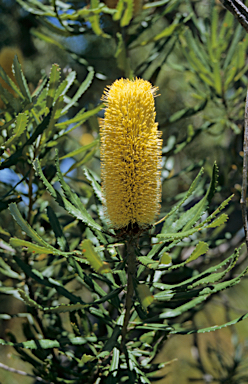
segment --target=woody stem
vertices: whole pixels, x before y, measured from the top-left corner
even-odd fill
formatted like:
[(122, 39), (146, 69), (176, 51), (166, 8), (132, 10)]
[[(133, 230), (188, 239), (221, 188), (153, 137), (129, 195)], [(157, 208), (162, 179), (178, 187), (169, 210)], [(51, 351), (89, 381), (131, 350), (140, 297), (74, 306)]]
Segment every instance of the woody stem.
[(134, 250), (132, 242), (132, 240), (128, 240), (127, 245), (127, 285), (126, 304), (126, 308), (123, 326), (122, 331), (122, 345), (124, 345), (127, 332), (127, 329), (130, 317), (130, 313), (133, 305), (134, 283), (135, 274), (136, 270), (136, 259)]

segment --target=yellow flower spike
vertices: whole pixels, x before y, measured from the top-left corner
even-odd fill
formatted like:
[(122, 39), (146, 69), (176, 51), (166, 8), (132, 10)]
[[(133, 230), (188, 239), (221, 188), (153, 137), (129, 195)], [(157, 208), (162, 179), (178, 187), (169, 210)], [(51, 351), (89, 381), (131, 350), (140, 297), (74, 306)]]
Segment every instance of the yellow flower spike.
[(116, 229), (137, 226), (143, 228), (153, 223), (160, 209), (161, 189), (161, 159), (162, 141), (155, 120), (156, 115), (154, 101), (157, 88), (152, 86), (149, 82), (142, 79), (131, 80), (127, 79), (121, 79), (115, 81), (110, 87), (106, 88), (102, 98), (106, 105), (105, 115), (100, 124), (101, 148), (101, 170), (105, 212), (109, 225)]

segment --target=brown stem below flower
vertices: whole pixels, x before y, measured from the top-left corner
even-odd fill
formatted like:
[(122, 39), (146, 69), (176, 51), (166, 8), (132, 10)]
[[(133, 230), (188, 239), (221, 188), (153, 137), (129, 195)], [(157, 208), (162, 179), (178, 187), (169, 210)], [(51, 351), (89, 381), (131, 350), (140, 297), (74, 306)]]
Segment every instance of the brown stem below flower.
[(127, 332), (127, 329), (130, 317), (130, 313), (133, 305), (134, 283), (135, 274), (136, 270), (136, 259), (132, 243), (132, 239), (127, 242), (127, 277), (128, 275), (127, 281), (127, 285), (126, 304), (126, 308), (123, 326), (122, 331), (122, 348), (124, 345)]

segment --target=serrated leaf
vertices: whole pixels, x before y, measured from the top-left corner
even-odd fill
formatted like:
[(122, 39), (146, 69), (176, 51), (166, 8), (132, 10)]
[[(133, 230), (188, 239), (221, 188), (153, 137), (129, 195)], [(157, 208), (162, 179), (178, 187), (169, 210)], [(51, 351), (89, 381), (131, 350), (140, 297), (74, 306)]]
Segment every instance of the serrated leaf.
[(80, 86), (75, 94), (72, 98), (71, 100), (62, 111), (62, 115), (66, 113), (77, 101), (89, 87), (94, 77), (94, 70), (90, 70), (86, 78)]
[(199, 257), (206, 253), (208, 250), (208, 244), (202, 241), (200, 241), (197, 245), (192, 253), (188, 259), (187, 258), (187, 263), (191, 262), (191, 261), (195, 260)]
[(210, 228), (214, 228), (224, 224), (228, 219), (228, 215), (224, 214), (222, 214), (210, 224), (206, 227)]
[[(200, 171), (192, 183), (188, 191), (183, 199), (174, 207), (172, 209), (164, 218), (158, 221), (155, 225), (163, 221), (167, 220), (170, 216), (174, 215), (189, 197), (193, 194), (196, 189), (201, 178), (203, 174), (204, 169), (202, 168), (201, 167)], [(162, 233), (167, 230), (166, 226), (166, 222), (165, 222), (162, 229)]]
[(219, 330), (226, 327), (237, 324), (239, 322), (247, 318), (248, 318), (248, 313), (245, 314), (235, 319), (221, 325), (216, 325), (205, 328), (200, 329), (182, 330), (173, 330), (169, 333), (172, 334), (186, 334), (201, 333), (205, 333), (214, 331)]
[(95, 250), (90, 240), (86, 239), (81, 243), (82, 251), (84, 256), (89, 262), (91, 266), (97, 273), (104, 274), (111, 272), (111, 271), (110, 267), (108, 263), (102, 261), (100, 257)]
[(100, 105), (93, 109), (86, 112), (85, 113), (83, 108), (74, 118), (73, 118), (60, 123), (58, 123), (57, 122), (56, 127), (60, 129), (64, 129), (70, 125), (73, 124), (75, 124), (71, 129), (64, 133), (61, 137), (68, 134), (68, 132), (70, 132), (77, 127), (77, 126), (82, 124), (88, 119), (92, 116), (99, 112), (103, 107), (103, 106), (101, 103)]
[(10, 77), (5, 73), (4, 69), (0, 66), (0, 77), (4, 80), (17, 95), (23, 99), (24, 99), (24, 97), (22, 93), (18, 87)]
[(35, 301), (30, 298), (22, 289), (18, 288), (18, 292), (21, 298), (25, 303), (26, 304), (31, 307), (35, 307), (37, 309), (43, 309), (42, 306), (41, 306)]
[(0, 169), (4, 169), (16, 164), (19, 160), (22, 155), (22, 152), (25, 147), (31, 145), (37, 138), (40, 134), (42, 134), (45, 129), (46, 129), (49, 122), (51, 116), (51, 112), (50, 112), (39, 125), (38, 125), (33, 134), (23, 145), (20, 149), (15, 152), (6, 160), (0, 164)]
[(10, 209), (11, 214), (18, 224), (27, 235), (31, 238), (37, 243), (44, 247), (52, 250), (54, 248), (51, 246), (38, 235), (34, 230), (23, 218), (16, 204), (15, 203), (11, 203), (9, 206), (9, 211)]
[(15, 238), (11, 238), (10, 240), (10, 244), (14, 247), (22, 247), (28, 250), (33, 253), (38, 254), (50, 254), (59, 255), (62, 253), (52, 247), (47, 248), (47, 247), (37, 245), (27, 241)]
[(57, 171), (58, 171), (61, 182), (62, 180), (64, 190), (66, 190), (69, 197), (74, 201), (76, 200), (76, 205), (81, 204), (80, 209), (75, 206), (63, 196), (60, 195), (52, 186), (45, 177), (40, 165), (40, 164), (37, 158), (34, 162), (34, 168), (37, 173), (43, 182), (47, 189), (51, 195), (58, 203), (61, 206), (66, 210), (73, 216), (85, 223), (94, 229), (101, 231), (102, 227), (95, 222), (87, 211), (83, 206), (79, 198), (74, 194), (70, 190), (68, 186), (65, 182), (58, 167)]
[(11, 137), (4, 143), (4, 147), (7, 148), (14, 144), (17, 138), (25, 131), (28, 121), (28, 115), (24, 113), (19, 113), (16, 119), (16, 123), (14, 129), (13, 129)]
[(56, 94), (58, 88), (60, 77), (60, 72), (61, 70), (58, 64), (53, 64), (51, 70), (51, 71), (49, 79), (47, 96), (46, 105), (49, 110), (54, 103), (55, 94)]
[(98, 182), (96, 178), (96, 176), (94, 172), (89, 169), (88, 170), (85, 166), (84, 168), (84, 173), (86, 177), (86, 179), (90, 182), (92, 187), (94, 191), (94, 192), (100, 201), (102, 202), (103, 198), (102, 193), (101, 186)]
[(19, 63), (17, 55), (15, 55), (13, 63), (14, 72), (15, 78), (20, 89), (24, 97), (30, 102), (31, 102), (31, 95), (28, 86), (27, 81), (23, 73), (20, 63)]
[(47, 142), (48, 138), (53, 135), (54, 128), (58, 119), (60, 118), (62, 109), (63, 109), (64, 105), (64, 100), (63, 96), (59, 96), (55, 102), (54, 101), (51, 117), (48, 126), (45, 133), (42, 138), (41, 142), (43, 143)]
[(41, 339), (31, 340), (26, 341), (18, 343), (9, 342), (2, 339), (0, 339), (0, 345), (6, 345), (27, 349), (42, 349), (59, 348), (63, 347), (67, 345), (83, 345), (89, 343), (93, 343), (97, 342), (97, 340), (96, 336), (82, 337), (72, 337), (68, 336), (64, 338), (62, 337), (58, 340)]
[(69, 209), (71, 213), (78, 218), (80, 218), (83, 222), (87, 224), (93, 228), (99, 230), (101, 230), (101, 226), (97, 224), (86, 210), (78, 196), (70, 190), (70, 188), (66, 182), (64, 180), (61, 171), (60, 172), (58, 157), (56, 157), (56, 161), (55, 161), (58, 177), (62, 188), (70, 202), (63, 199), (63, 201), (67, 210)]
[(99, 140), (98, 139), (86, 145), (82, 146), (79, 148), (59, 158), (59, 160), (62, 160), (66, 158), (70, 158), (78, 155), (83, 153), (88, 150), (98, 145), (99, 144)]
[(56, 91), (54, 98), (55, 100), (60, 96), (65, 95), (74, 82), (76, 78), (76, 73), (75, 71), (71, 71), (63, 82), (61, 83)]
[(157, 269), (159, 262), (157, 261), (152, 260), (150, 257), (146, 256), (141, 256), (137, 257), (138, 262), (139, 262), (145, 266), (150, 269)]
[[(22, 106), (20, 100), (16, 98), (16, 97), (0, 84), (0, 92), (2, 101), (8, 108), (11, 107), (17, 113), (19, 113), (21, 109), (22, 111)], [(11, 123), (12, 122), (9, 122), (9, 126)], [(6, 127), (6, 124), (5, 125)]]

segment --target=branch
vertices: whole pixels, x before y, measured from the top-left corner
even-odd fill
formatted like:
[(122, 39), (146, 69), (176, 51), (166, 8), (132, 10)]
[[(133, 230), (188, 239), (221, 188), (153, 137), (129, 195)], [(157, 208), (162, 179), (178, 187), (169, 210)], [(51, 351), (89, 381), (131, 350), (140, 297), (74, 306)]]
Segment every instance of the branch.
[(31, 377), (38, 381), (42, 383), (51, 384), (55, 384), (42, 379), (41, 377), (38, 377), (34, 375), (32, 375), (23, 371), (12, 368), (4, 364), (0, 363), (0, 368), (4, 369), (10, 372), (19, 374), (20, 375)]
[(134, 285), (134, 281), (136, 269), (136, 258), (132, 243), (132, 240), (129, 239), (127, 243), (127, 273), (128, 277), (127, 284), (126, 305), (126, 308), (124, 320), (122, 331), (122, 345), (124, 345), (127, 331), (127, 327), (129, 322), (130, 314), (133, 304)]
[(242, 190), (240, 204), (241, 202), (242, 215), (245, 234), (245, 238), (247, 250), (248, 250), (248, 235), (247, 214), (246, 202), (247, 182), (247, 166), (248, 144), (248, 89), (247, 92), (245, 107), (244, 131), (243, 154), (243, 165), (242, 186)]
[(237, 18), (239, 22), (248, 33), (248, 9), (245, 5), (244, 3), (239, 0), (220, 0), (223, 6), (228, 10)]

